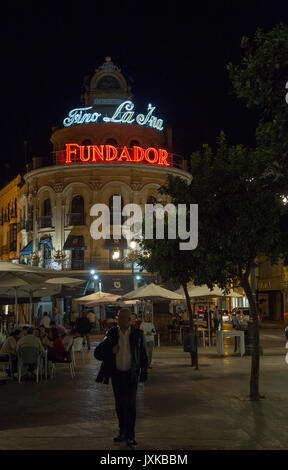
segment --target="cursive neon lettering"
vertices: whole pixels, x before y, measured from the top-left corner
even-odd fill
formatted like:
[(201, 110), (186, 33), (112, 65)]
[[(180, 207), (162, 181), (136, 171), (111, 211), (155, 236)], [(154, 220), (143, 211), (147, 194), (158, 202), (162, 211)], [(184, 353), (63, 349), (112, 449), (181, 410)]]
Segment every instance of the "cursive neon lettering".
[(111, 117), (107, 116), (102, 117), (102, 114), (97, 112), (88, 113), (86, 112), (92, 109), (94, 107), (76, 108), (71, 110), (63, 121), (63, 125), (66, 127), (77, 124), (98, 123), (101, 116), (104, 123), (118, 123), (129, 124), (136, 123), (141, 126), (145, 125), (158, 130), (163, 131), (163, 120), (154, 116), (153, 113), (156, 108), (150, 104), (148, 105), (147, 114), (139, 114), (135, 116), (134, 105), (132, 101), (128, 100), (121, 103), (117, 108)]

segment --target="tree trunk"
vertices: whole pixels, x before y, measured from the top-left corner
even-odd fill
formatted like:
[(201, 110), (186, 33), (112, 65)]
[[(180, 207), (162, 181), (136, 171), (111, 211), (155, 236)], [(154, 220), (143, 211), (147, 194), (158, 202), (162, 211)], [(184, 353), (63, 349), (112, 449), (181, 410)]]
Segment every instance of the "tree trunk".
[(194, 312), (192, 312), (190, 299), (189, 296), (187, 285), (186, 281), (182, 282), (183, 288), (185, 295), (189, 316), (189, 334), (191, 335), (195, 334), (196, 336), (196, 351), (194, 352), (190, 352), (191, 362), (191, 366), (195, 366), (196, 370), (198, 370), (198, 358), (197, 337), (197, 329), (195, 332), (194, 317)]
[(244, 276), (241, 283), (246, 295), (249, 302), (249, 305), (252, 318), (252, 345), (251, 364), (250, 387), (250, 396), (251, 400), (259, 400), (260, 396), (259, 391), (259, 381), (260, 359), (260, 351), (259, 328), (257, 307), (252, 291), (248, 278)]

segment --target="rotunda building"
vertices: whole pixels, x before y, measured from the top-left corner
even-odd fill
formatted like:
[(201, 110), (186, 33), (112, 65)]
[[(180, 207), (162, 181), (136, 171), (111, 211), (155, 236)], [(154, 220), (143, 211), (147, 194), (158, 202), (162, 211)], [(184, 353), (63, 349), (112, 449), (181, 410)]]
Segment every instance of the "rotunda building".
[[(143, 211), (146, 203), (167, 202), (158, 192), (160, 186), (166, 183), (168, 175), (176, 175), (190, 182), (191, 178), (184, 159), (173, 154), (171, 129), (165, 129), (165, 123), (152, 103), (147, 103), (147, 109), (137, 110), (132, 100), (133, 96), (124, 76), (107, 56), (104, 64), (97, 69), (91, 79), (86, 82), (81, 104), (70, 111), (59, 128), (53, 128), (51, 139), (53, 150), (49, 157), (33, 159), (33, 164), (27, 167), (27, 172), (24, 176), (25, 183), (17, 203), (25, 221), (21, 225), (21, 240), (20, 262), (66, 271), (74, 270), (75, 276), (87, 276), (92, 270), (98, 277), (98, 288), (104, 291), (121, 295), (131, 290), (147, 280), (148, 273), (139, 273), (139, 267), (133, 254), (137, 248), (137, 242), (131, 243), (122, 235), (120, 239), (112, 236), (113, 217), (112, 212), (114, 200), (122, 201), (118, 217), (119, 226), (123, 223), (122, 208), (129, 203), (139, 204)], [(95, 239), (91, 229), (96, 218), (94, 208), (96, 204), (102, 204), (111, 209), (109, 233), (105, 238)]]

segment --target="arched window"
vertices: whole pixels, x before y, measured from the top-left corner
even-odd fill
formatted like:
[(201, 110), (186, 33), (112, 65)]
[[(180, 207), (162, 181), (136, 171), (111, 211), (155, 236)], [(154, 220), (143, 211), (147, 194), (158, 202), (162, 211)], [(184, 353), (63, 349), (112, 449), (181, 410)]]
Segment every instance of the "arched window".
[(140, 143), (136, 140), (131, 140), (129, 146), (129, 148), (132, 148), (134, 146), (140, 146)]
[(153, 204), (153, 205), (157, 204), (157, 200), (155, 196), (149, 195), (151, 196), (148, 196), (147, 200), (147, 204)]
[(116, 147), (118, 146), (118, 142), (113, 138), (110, 138), (105, 141), (105, 145), (110, 145)]
[(97, 83), (97, 89), (106, 90), (115, 90), (120, 89), (120, 84), (116, 77), (115, 77), (111, 75), (106, 75), (102, 77), (101, 77)]
[(84, 199), (81, 195), (77, 195), (73, 197), (71, 205), (71, 213), (67, 215), (69, 216), (68, 225), (84, 225), (85, 223), (84, 203)]
[(84, 146), (92, 145), (92, 141), (89, 139), (85, 139), (82, 143), (81, 145)]
[(82, 196), (81, 195), (77, 195), (73, 197), (71, 207), (71, 212), (74, 213), (83, 213), (84, 211), (84, 200)]
[(50, 199), (48, 198), (46, 198), (43, 203), (43, 216), (50, 216), (52, 215)]

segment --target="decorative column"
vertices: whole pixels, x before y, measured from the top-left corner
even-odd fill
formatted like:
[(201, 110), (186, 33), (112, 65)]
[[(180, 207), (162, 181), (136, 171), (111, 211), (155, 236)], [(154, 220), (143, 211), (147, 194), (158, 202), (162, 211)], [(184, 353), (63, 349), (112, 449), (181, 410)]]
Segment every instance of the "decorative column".
[(58, 251), (59, 250), (61, 251), (63, 247), (63, 240), (65, 209), (65, 207), (63, 207), (62, 198), (62, 192), (64, 187), (62, 183), (56, 183), (53, 187), (54, 192), (56, 193), (55, 210), (54, 216), (55, 238), (55, 243), (54, 250)]

